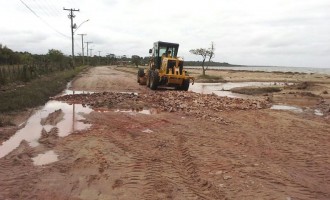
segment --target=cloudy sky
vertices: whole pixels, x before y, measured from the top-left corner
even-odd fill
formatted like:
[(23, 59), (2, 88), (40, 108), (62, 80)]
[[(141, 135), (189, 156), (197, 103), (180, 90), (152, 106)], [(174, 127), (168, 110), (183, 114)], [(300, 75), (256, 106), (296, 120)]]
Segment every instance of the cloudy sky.
[[(180, 44), (179, 54), (186, 60), (200, 60), (200, 58), (189, 53), (189, 49), (200, 48), (208, 48), (212, 40), (216, 46), (216, 53), (214, 61), (227, 62), (235, 64), (310, 67), (325, 67), (330, 68), (330, 0), (324, 0), (200, 0), (168, 0), (164, 1), (156, 0), (96, 0), (92, 1), (82, 0), (0, 0), (0, 43), (16, 51), (28, 51), (33, 53), (44, 54), (50, 49), (57, 49), (67, 54), (71, 54), (71, 42), (70, 21), (67, 16), (69, 12), (62, 7), (80, 9), (80, 12), (75, 12), (74, 22), (78, 25), (88, 19), (89, 21), (81, 25), (75, 34), (86, 33), (85, 41), (92, 41), (93, 54), (98, 54), (99, 50), (103, 56), (109, 53), (129, 56), (133, 55), (146, 56), (154, 41), (166, 41)], [(81, 36), (75, 35), (75, 54), (81, 53)]]

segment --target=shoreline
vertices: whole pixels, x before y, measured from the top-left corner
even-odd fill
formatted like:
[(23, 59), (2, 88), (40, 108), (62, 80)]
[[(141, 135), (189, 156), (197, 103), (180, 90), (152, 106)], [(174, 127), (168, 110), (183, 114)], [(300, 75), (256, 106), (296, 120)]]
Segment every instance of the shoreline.
[[(209, 70), (224, 70), (243, 71), (266, 72), (287, 73), (299, 73), (318, 74), (323, 74), (330, 75), (330, 68), (322, 68), (302, 67), (286, 67), (266, 66), (243, 66), (233, 65), (231, 66), (209, 66)], [(201, 69), (201, 66), (185, 66), (186, 69)]]

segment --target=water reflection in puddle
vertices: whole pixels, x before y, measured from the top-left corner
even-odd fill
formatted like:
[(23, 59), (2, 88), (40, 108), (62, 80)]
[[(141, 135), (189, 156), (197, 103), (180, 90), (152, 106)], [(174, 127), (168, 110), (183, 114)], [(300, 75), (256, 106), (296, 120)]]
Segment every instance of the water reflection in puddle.
[(146, 129), (141, 132), (148, 133), (153, 133), (153, 131), (149, 129)]
[[(51, 128), (56, 127), (58, 128), (58, 135), (61, 137), (67, 136), (74, 131), (83, 130), (90, 127), (90, 124), (85, 124), (79, 120), (84, 120), (83, 114), (89, 114), (93, 110), (88, 107), (84, 107), (80, 104), (75, 104), (69, 105), (69, 104), (57, 101), (50, 101), (40, 110), (39, 110), (30, 117), (26, 123), (25, 127), (19, 130), (8, 140), (4, 142), (0, 147), (0, 158), (5, 156), (17, 147), (18, 147), (22, 140), (29, 142), (30, 146), (34, 147), (39, 145), (38, 139), (40, 138), (43, 127), (46, 131), (50, 131)], [(45, 118), (51, 113), (60, 108), (64, 114), (63, 119), (54, 126), (50, 125), (41, 125), (41, 119)]]
[(194, 85), (190, 85), (189, 90), (198, 93), (205, 94), (209, 94), (213, 93), (219, 96), (224, 96), (238, 98), (245, 98), (249, 97), (249, 95), (245, 95), (234, 93), (228, 90), (230, 90), (237, 87), (250, 87), (252, 86), (257, 87), (278, 86), (282, 86), (287, 85), (290, 83), (276, 82), (230, 82), (226, 83), (195, 83)]
[(318, 116), (323, 116), (324, 115), (320, 110), (316, 109), (315, 111), (314, 109), (314, 114)]
[(71, 95), (80, 94), (92, 94), (95, 92), (88, 91), (72, 90), (72, 82), (69, 82), (66, 87), (66, 88), (59, 96)]
[(49, 164), (54, 162), (58, 161), (58, 156), (53, 150), (49, 150), (51, 151), (48, 151), (43, 154), (38, 154), (38, 156), (37, 156), (33, 158), (32, 157), (33, 163), (33, 164), (38, 166), (43, 165)]
[(157, 114), (158, 113), (157, 109), (148, 109), (136, 110), (130, 109), (132, 110), (122, 110), (119, 109), (115, 110), (115, 112), (130, 113), (128, 114), (134, 115), (138, 113), (141, 114), (149, 115), (153, 114)]
[(303, 111), (303, 109), (298, 107), (285, 105), (274, 105), (269, 109), (278, 110), (284, 110), (291, 111), (299, 113), (302, 113)]
[(60, 96), (70, 95), (81, 94), (92, 94), (95, 92), (85, 91), (72, 90), (67, 89), (64, 91), (63, 92)]
[(308, 108), (303, 107), (303, 108), (295, 106), (283, 105), (272, 105), (270, 109), (276, 110), (280, 110), (291, 111), (297, 113), (306, 113), (313, 114), (317, 116), (324, 116), (324, 115), (321, 110), (318, 109), (314, 109), (316, 110), (306, 107)]

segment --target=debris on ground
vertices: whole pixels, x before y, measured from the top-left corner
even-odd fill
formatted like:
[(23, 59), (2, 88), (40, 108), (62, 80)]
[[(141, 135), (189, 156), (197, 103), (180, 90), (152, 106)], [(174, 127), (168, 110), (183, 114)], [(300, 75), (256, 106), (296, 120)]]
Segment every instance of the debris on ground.
[(108, 92), (88, 94), (67, 95), (65, 96), (55, 97), (55, 100), (65, 101), (71, 103), (77, 103), (90, 106), (94, 108), (100, 108), (105, 107), (111, 109), (131, 109), (133, 110), (147, 108), (152, 108), (164, 112), (181, 112), (187, 115), (196, 117), (200, 119), (205, 119), (217, 122), (225, 122), (224, 119), (218, 114), (224, 111), (243, 110), (253, 110), (266, 108), (270, 107), (269, 101), (267, 99), (259, 100), (246, 99), (225, 97), (221, 97), (214, 94), (201, 94), (192, 92), (174, 91), (159, 91), (155, 92), (148, 92), (139, 94), (133, 93), (118, 93)]

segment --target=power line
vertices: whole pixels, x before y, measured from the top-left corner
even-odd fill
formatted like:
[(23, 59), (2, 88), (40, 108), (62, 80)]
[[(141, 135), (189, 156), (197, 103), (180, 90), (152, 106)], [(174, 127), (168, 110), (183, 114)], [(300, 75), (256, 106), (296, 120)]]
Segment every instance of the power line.
[(56, 16), (56, 12), (54, 11), (54, 7), (50, 5), (48, 1), (47, 0), (43, 0), (41, 4), (44, 9), (47, 10), (51, 17), (52, 16)]
[[(50, 2), (49, 5), (50, 3), (50, 8), (54, 11), (55, 15), (53, 16), (57, 16), (61, 15), (60, 8), (61, 8), (59, 5), (57, 9), (56, 4), (58, 2), (54, 3), (53, 0), (50, 0)], [(47, 3), (48, 5), (48, 0), (46, 1)]]
[(53, 27), (42, 18), (32, 9), (22, 0), (19, 1), (31, 12), (44, 23), (50, 28), (57, 33), (62, 36), (66, 38), (70, 38), (70, 37), (60, 32)]
[[(33, 0), (32, 6), (33, 5), (39, 8), (38, 10), (42, 12), (41, 13), (46, 15), (50, 17), (50, 14), (48, 12), (47, 13), (45, 9), (42, 9), (42, 6), (36, 3), (36, 0)], [(31, 6), (31, 1), (30, 3), (30, 8)]]

